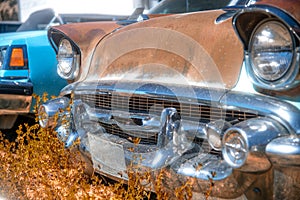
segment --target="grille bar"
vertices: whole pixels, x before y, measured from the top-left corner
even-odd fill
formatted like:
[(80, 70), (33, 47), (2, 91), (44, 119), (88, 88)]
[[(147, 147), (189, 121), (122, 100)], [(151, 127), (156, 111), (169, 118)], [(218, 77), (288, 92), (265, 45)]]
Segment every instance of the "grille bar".
[(98, 95), (92, 94), (83, 94), (76, 97), (81, 99), (85, 103), (94, 108), (101, 109), (126, 111), (130, 113), (139, 113), (159, 115), (164, 108), (172, 107), (176, 109), (182, 118), (189, 120), (196, 121), (198, 120), (203, 121), (211, 121), (219, 119), (227, 119), (231, 121), (235, 120), (242, 121), (259, 116), (256, 114), (242, 111), (225, 109), (202, 104), (195, 104), (184, 102), (179, 102), (173, 99), (158, 99), (151, 97), (147, 97), (133, 96), (129, 97), (121, 95), (102, 94)]

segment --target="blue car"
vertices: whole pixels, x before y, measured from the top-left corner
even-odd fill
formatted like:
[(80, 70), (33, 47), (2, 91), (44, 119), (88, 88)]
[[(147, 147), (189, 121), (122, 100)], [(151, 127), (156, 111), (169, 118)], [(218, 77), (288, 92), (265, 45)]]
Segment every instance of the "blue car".
[(34, 98), (31, 96), (34, 94), (41, 96), (46, 92), (49, 96), (58, 95), (60, 90), (67, 84), (67, 81), (59, 77), (56, 71), (57, 62), (55, 52), (49, 42), (47, 35), (47, 31), (50, 26), (77, 22), (96, 21), (103, 20), (107, 21), (123, 19), (128, 16), (115, 16), (92, 14), (57, 14), (51, 9), (44, 9), (32, 13), (27, 20), (20, 26), (16, 32), (0, 34), (0, 129), (10, 129), (14, 124), (18, 116), (23, 115), (29, 116), (28, 114), (33, 113)]

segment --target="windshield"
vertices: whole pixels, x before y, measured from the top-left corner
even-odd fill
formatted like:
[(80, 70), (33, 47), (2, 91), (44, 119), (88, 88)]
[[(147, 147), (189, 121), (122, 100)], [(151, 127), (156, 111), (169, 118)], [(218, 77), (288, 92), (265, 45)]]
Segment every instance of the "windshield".
[(50, 8), (37, 11), (31, 14), (27, 20), (17, 29), (17, 32), (24, 31), (44, 30), (50, 27), (51, 26), (72, 23), (84, 22), (101, 21), (110, 21), (123, 20), (128, 18), (128, 16), (118, 15), (98, 14), (84, 13), (74, 13), (76, 14), (69, 13), (71, 14), (59, 13), (60, 14), (55, 13), (53, 9)]
[(44, 9), (35, 12), (31, 14), (27, 20), (17, 29), (17, 32), (23, 31), (42, 30), (46, 29), (51, 22), (55, 23), (54, 21), (58, 22), (55, 16), (55, 11), (54, 13), (53, 9)]
[(149, 11), (150, 14), (159, 14), (176, 13), (195, 12), (195, 11), (208, 10), (223, 8), (229, 4), (231, 0), (164, 0), (156, 6)]

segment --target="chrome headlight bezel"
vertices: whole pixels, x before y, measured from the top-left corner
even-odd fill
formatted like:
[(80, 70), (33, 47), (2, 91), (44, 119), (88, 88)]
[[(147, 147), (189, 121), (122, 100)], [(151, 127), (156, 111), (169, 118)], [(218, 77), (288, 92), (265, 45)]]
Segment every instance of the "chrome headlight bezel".
[(258, 24), (253, 31), (249, 41), (248, 54), (246, 57), (246, 61), (247, 71), (249, 76), (255, 85), (266, 89), (277, 90), (283, 90), (291, 87), (297, 83), (296, 79), (299, 71), (299, 56), (296, 50), (296, 43), (293, 34), (287, 26), (279, 20), (271, 19), (266, 19)]
[(59, 43), (58, 45), (57, 54), (57, 59), (58, 63), (57, 66), (57, 72), (59, 76), (65, 79), (70, 80), (76, 79), (79, 73), (80, 59), (80, 55), (75, 49), (71, 41), (65, 38), (62, 38)]

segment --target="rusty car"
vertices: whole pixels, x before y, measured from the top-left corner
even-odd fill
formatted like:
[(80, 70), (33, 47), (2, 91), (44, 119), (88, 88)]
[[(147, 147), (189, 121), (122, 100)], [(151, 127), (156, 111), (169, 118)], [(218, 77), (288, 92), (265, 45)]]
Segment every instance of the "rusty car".
[(91, 170), (118, 180), (129, 180), (128, 170), (133, 164), (142, 170), (150, 171), (154, 178), (159, 176), (159, 172), (164, 171), (163, 186), (171, 191), (189, 182), (193, 193), (193, 198), (198, 199), (208, 192), (211, 197), (230, 199), (298, 199), (300, 194), (300, 84), (299, 80), (300, 54), (300, 2), (296, 0), (234, 0), (224, 8), (155, 17), (143, 17), (130, 23), (110, 22), (84, 23), (55, 26), (48, 31), (48, 36), (57, 54), (59, 75), (70, 83), (60, 91), (60, 96), (43, 103), (39, 108), (39, 122), (42, 128), (53, 128), (68, 149), (79, 138), (79, 151)]

